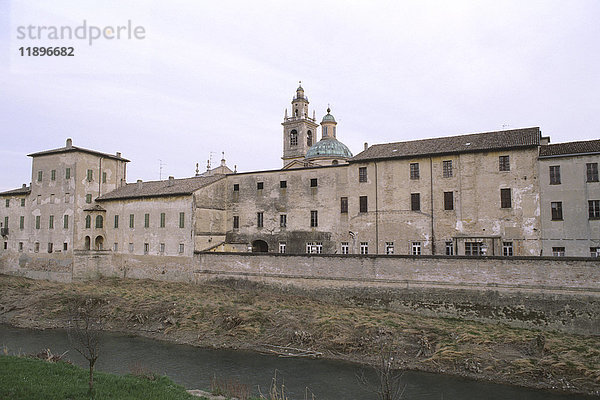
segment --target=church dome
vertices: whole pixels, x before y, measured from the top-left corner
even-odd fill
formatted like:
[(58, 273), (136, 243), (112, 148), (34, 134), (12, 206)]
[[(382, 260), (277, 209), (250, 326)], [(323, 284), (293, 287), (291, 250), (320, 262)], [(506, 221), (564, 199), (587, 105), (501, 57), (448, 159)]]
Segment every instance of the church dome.
[(339, 158), (348, 159), (352, 157), (352, 154), (346, 145), (334, 138), (326, 138), (321, 140), (312, 146), (307, 152), (305, 157), (306, 159), (315, 158)]

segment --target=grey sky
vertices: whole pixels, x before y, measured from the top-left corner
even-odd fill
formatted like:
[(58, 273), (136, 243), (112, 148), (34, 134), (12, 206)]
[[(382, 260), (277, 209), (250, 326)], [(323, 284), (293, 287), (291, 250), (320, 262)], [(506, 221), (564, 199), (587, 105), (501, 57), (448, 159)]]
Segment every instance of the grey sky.
[[(160, 158), (164, 162), (163, 175), (192, 176), (197, 161), (203, 171), (211, 150), (215, 164), (224, 150), (228, 165), (242, 171), (281, 168), (282, 119), (300, 79), (320, 121), (329, 102), (338, 123), (338, 136), (355, 154), (361, 151), (364, 142), (379, 143), (498, 130), (506, 124), (511, 128), (538, 126), (555, 142), (600, 138), (600, 1), (338, 1), (334, 2), (192, 1), (119, 1), (4, 1), (0, 2), (0, 43), (4, 44), (0, 60), (0, 123), (3, 131), (0, 152), (0, 191), (15, 188), (31, 180), (29, 153), (63, 146), (65, 138), (72, 137), (75, 145), (113, 153), (120, 150), (129, 160), (128, 181), (158, 179)], [(145, 27), (146, 39), (135, 42), (102, 41), (89, 47), (86, 42), (70, 42), (77, 54), (72, 59), (20, 57), (17, 53), (20, 46), (35, 46), (39, 42), (16, 40), (16, 25), (80, 25), (83, 19), (95, 25), (121, 25), (130, 20)]]

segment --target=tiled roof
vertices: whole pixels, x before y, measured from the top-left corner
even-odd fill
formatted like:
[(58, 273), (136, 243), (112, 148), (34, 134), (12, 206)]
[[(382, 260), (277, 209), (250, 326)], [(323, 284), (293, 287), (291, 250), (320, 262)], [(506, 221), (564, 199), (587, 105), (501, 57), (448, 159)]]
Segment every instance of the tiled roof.
[(28, 156), (33, 157), (55, 154), (59, 153), (74, 152), (82, 152), (99, 156), (127, 162), (131, 161), (129, 160), (117, 155), (100, 152), (80, 147), (74, 146), (65, 146), (65, 147), (28, 154)]
[(142, 183), (129, 183), (122, 187), (103, 195), (95, 200), (100, 201), (105, 201), (135, 198), (145, 198), (167, 196), (190, 195), (196, 190), (224, 178), (226, 175), (216, 175), (207, 177), (196, 177), (180, 179), (173, 179), (171, 185), (169, 180), (140, 182)]
[(578, 154), (593, 153), (600, 153), (600, 139), (596, 140), (582, 141), (552, 144), (551, 144), (540, 147), (540, 157), (550, 157), (554, 156)]
[(3, 192), (0, 192), (0, 196), (9, 195), (25, 195), (30, 193), (31, 192), (31, 188), (29, 186), (25, 186), (23, 187)]
[(528, 128), (453, 136), (393, 143), (373, 145), (366, 150), (358, 154), (349, 161), (351, 162), (375, 159), (404, 158), (408, 157), (438, 155), (458, 153), (488, 151), (524, 147), (538, 146), (540, 142), (540, 131), (538, 127)]

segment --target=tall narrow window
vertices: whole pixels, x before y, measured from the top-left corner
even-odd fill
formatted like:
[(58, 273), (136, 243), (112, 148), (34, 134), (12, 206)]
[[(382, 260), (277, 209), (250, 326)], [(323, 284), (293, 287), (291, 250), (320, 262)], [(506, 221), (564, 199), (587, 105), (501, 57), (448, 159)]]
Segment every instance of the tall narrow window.
[(52, 253), (53, 251), (53, 243), (48, 243), (48, 253)]
[(341, 242), (341, 254), (349, 254), (349, 242)]
[(412, 180), (416, 180), (420, 179), (420, 176), (419, 163), (411, 163), (410, 166), (410, 179)]
[(130, 214), (129, 217), (129, 226), (130, 228), (134, 228), (134, 214)]
[(365, 255), (369, 253), (368, 244), (368, 242), (360, 242), (360, 254)]
[(68, 249), (68, 244), (69, 243), (65, 242), (63, 244), (63, 250), (65, 253)]
[(385, 245), (385, 253), (386, 255), (390, 255), (394, 254), (394, 242), (386, 242)]
[(42, 181), (43, 173), (43, 171), (38, 171), (37, 181), (40, 182)]
[(7, 216), (5, 216), (4, 223), (4, 227), (7, 228), (9, 227), (9, 217)]
[(511, 189), (509, 188), (503, 188), (505, 189), (501, 189), (501, 208), (510, 208), (512, 207), (511, 194)]
[(55, 181), (56, 179), (56, 170), (51, 170), (51, 181)]
[(552, 220), (563, 220), (562, 203), (563, 202), (551, 202), (551, 214)]
[(589, 219), (600, 219), (600, 200), (588, 200), (588, 205)]
[(298, 144), (298, 134), (296, 130), (295, 129), (290, 132), (290, 146), (297, 146)]
[(95, 225), (95, 227), (100, 229), (103, 228), (103, 217), (101, 215), (97, 215), (99, 216), (96, 216)]
[(181, 243), (179, 245), (179, 253), (182, 254), (184, 253), (184, 245), (185, 244)]
[(264, 213), (262, 212), (257, 212), (257, 227), (263, 227), (264, 219)]
[(598, 182), (599, 180), (598, 167), (598, 163), (587, 163), (586, 166), (586, 172), (587, 182)]
[(160, 228), (164, 228), (165, 227), (166, 217), (165, 213), (161, 213), (160, 216)]
[(340, 212), (343, 214), (347, 214), (348, 212), (348, 198), (346, 197), (341, 197), (340, 208)]
[(144, 243), (144, 254), (149, 254), (149, 243)]
[(21, 207), (24, 207), (25, 205), (25, 200), (23, 197), (20, 202), (21, 203)]
[(20, 216), (19, 226), (22, 231), (24, 228), (24, 224), (25, 218), (24, 216)]
[(444, 192), (444, 210), (453, 210), (454, 208), (453, 196), (453, 192)]
[(91, 216), (89, 215), (88, 214), (85, 218), (85, 227), (86, 229), (90, 229), (91, 227)]
[(307, 146), (310, 147), (312, 146), (313, 142), (312, 134), (311, 130), (308, 130), (307, 133)]
[(68, 215), (64, 215), (63, 218), (63, 227), (64, 229), (68, 229), (69, 225), (69, 217)]
[(445, 244), (445, 254), (449, 256), (452, 255), (454, 255), (454, 249), (453, 242), (451, 241), (446, 241)]
[(453, 176), (453, 173), (452, 160), (445, 160), (447, 161), (443, 161), (443, 176), (444, 178), (448, 178)]
[(88, 203), (88, 204), (92, 202), (92, 195), (90, 194), (86, 194), (86, 203)]
[(420, 211), (420, 193), (411, 193), (411, 211)]
[(239, 216), (233, 216), (233, 229), (239, 229)]
[(281, 214), (280, 217), (280, 227), (281, 227), (285, 228), (287, 225), (287, 215), (285, 214)]
[(106, 183), (107, 179), (107, 174), (106, 172), (102, 172), (102, 183)]
[(179, 228), (184, 228), (185, 226), (185, 212), (180, 212), (179, 215)]
[(8, 207), (6, 208), (10, 207), (10, 200), (8, 197), (5, 201), (5, 207)]
[(286, 253), (286, 242), (279, 242), (279, 253), (284, 254), (282, 253)]
[(499, 171), (510, 171), (510, 159), (508, 155), (504, 155), (506, 156), (499, 156)]
[(550, 180), (550, 184), (553, 185), (561, 184), (560, 170), (560, 166), (550, 166), (549, 168)]
[(366, 196), (360, 196), (359, 199), (359, 212), (364, 213), (368, 212), (368, 197)]
[(359, 182), (367, 182), (367, 167), (359, 167)]
[(311, 210), (311, 214), (310, 225), (312, 227), (317, 227), (318, 225), (318, 211), (314, 210)]
[(147, 228), (149, 227), (150, 223), (150, 215), (149, 213), (145, 213), (144, 218), (144, 227)]
[(114, 227), (115, 229), (119, 228), (119, 215), (115, 215), (114, 218)]
[(87, 178), (88, 182), (91, 182), (93, 179), (93, 171), (92, 169), (88, 169), (87, 172)]
[(160, 243), (159, 248), (160, 253), (163, 254), (164, 254), (165, 250), (165, 243)]
[(40, 216), (36, 216), (35, 219), (35, 227), (36, 229), (40, 229), (41, 221), (40, 222), (41, 217)]
[(70, 179), (71, 175), (71, 170), (70, 168), (66, 168), (65, 173), (65, 179)]

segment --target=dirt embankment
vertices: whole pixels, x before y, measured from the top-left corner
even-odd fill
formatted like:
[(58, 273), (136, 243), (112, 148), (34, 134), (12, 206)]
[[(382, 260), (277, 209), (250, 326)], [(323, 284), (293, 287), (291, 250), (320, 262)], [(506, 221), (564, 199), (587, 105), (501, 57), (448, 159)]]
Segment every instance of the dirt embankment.
[(207, 347), (242, 349), (269, 352), (276, 346), (287, 346), (322, 354), (326, 358), (375, 363), (383, 341), (392, 343), (399, 365), (405, 368), (464, 376), (477, 379), (553, 390), (600, 395), (600, 337), (588, 337), (552, 332), (544, 332), (452, 319), (424, 317), (356, 306), (352, 307), (318, 301), (312, 298), (246, 282), (234, 281), (199, 285), (120, 279), (112, 279), (74, 284), (54, 283), (0, 275), (0, 323), (39, 329), (65, 327), (69, 317), (69, 306), (74, 301), (92, 297), (100, 299), (104, 330), (123, 332), (175, 342)]

